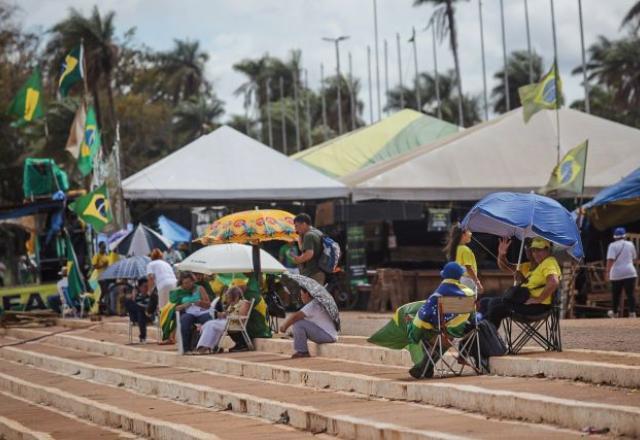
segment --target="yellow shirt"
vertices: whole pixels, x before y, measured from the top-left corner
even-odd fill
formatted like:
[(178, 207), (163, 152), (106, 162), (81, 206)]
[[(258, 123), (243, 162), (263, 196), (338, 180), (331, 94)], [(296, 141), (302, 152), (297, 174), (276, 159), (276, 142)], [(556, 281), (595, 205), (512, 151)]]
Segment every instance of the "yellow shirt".
[[(96, 271), (98, 275), (101, 275), (108, 266), (109, 262), (109, 257), (105, 254), (98, 253), (93, 256), (92, 261), (92, 265), (93, 267)], [(96, 267), (98, 266), (103, 266), (100, 268)]]
[(529, 262), (524, 262), (520, 264), (519, 271), (525, 278), (528, 276), (531, 271), (531, 263)]
[(456, 250), (456, 262), (464, 267), (465, 267), (465, 275), (466, 273), (466, 266), (471, 266), (475, 274), (478, 275), (476, 259), (474, 254), (472, 250), (468, 246), (464, 245), (459, 245)]
[[(549, 256), (538, 265), (529, 275), (528, 281), (522, 285), (528, 288), (532, 297), (537, 298), (541, 295), (545, 287), (548, 275), (556, 275), (559, 281), (561, 277), (561, 270), (555, 258), (551, 256)], [(551, 295), (541, 303), (547, 305), (551, 304), (552, 297)]]
[(119, 261), (120, 257), (116, 252), (111, 251), (108, 255), (108, 265), (110, 266)]

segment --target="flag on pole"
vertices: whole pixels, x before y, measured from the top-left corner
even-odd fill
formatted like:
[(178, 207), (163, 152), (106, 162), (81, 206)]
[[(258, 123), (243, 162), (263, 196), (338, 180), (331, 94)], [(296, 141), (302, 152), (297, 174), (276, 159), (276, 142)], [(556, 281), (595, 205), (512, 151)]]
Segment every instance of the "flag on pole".
[(8, 114), (14, 115), (19, 118), (14, 124), (14, 126), (21, 126), (36, 119), (43, 117), (44, 113), (42, 103), (42, 86), (40, 70), (37, 66), (24, 85), (20, 88), (17, 94), (10, 104), (8, 110)]
[(539, 193), (546, 194), (559, 191), (582, 194), (584, 186), (586, 164), (588, 144), (588, 140), (586, 140), (569, 151), (554, 169), (547, 185), (539, 190)]
[(560, 105), (562, 98), (562, 83), (558, 72), (555, 65), (550, 70), (540, 82), (527, 85), (520, 87), (518, 91), (523, 110), (523, 116), (526, 124), (534, 114), (543, 109), (553, 109)]
[[(69, 237), (68, 233), (65, 233), (65, 238), (67, 266), (68, 288), (68, 297), (72, 300), (80, 299), (80, 297), (85, 291), (83, 278), (78, 266), (77, 258), (73, 247)], [(73, 304), (69, 304), (70, 307), (73, 307)]]
[(106, 225), (113, 221), (112, 212), (109, 200), (107, 186), (104, 184), (92, 192), (77, 199), (68, 207), (77, 214), (79, 218), (87, 223), (91, 224), (98, 233), (102, 231)]
[(71, 127), (65, 149), (76, 159), (78, 159), (83, 138), (86, 120), (86, 110), (84, 104), (81, 104), (77, 110)]
[(83, 45), (81, 44), (66, 55), (62, 65), (61, 74), (58, 86), (58, 90), (61, 97), (67, 97), (70, 88), (76, 83), (84, 78), (84, 54)]
[(100, 133), (98, 128), (96, 115), (93, 107), (89, 106), (86, 117), (83, 136), (78, 157), (78, 167), (83, 177), (92, 172), (94, 159), (100, 149), (101, 145)]

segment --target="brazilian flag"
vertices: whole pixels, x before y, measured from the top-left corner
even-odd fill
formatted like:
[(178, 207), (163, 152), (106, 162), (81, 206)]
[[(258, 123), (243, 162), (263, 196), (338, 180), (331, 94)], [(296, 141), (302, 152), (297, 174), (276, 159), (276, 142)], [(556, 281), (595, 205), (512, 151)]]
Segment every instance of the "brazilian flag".
[(99, 132), (95, 110), (94, 110), (93, 106), (89, 106), (86, 117), (83, 138), (80, 147), (80, 151), (78, 157), (78, 167), (83, 177), (92, 172), (94, 158), (100, 150), (101, 146), (100, 132)]
[(62, 72), (59, 81), (58, 90), (61, 97), (67, 97), (70, 88), (76, 83), (84, 78), (84, 53), (83, 46), (79, 45), (66, 55), (62, 67)]
[(75, 200), (75, 201), (68, 206), (73, 211), (85, 222), (91, 224), (97, 232), (101, 232), (107, 224), (113, 220), (106, 184), (104, 184), (92, 192)]
[(543, 109), (554, 109), (560, 106), (562, 99), (562, 83), (555, 64), (547, 74), (546, 74), (540, 82), (527, 85), (520, 87), (518, 91), (523, 110), (523, 116), (526, 124), (534, 114)]
[(545, 194), (559, 191), (579, 194), (583, 193), (588, 145), (588, 140), (586, 140), (569, 151), (562, 159), (558, 165), (556, 165), (546, 186), (540, 189), (538, 193)]
[(389, 322), (366, 340), (370, 343), (384, 347), (398, 350), (406, 348), (410, 353), (413, 362), (417, 363), (422, 360), (424, 353), (419, 343), (414, 343), (409, 334), (411, 330), (413, 320), (425, 301), (418, 301), (403, 305), (396, 310), (393, 317)]
[(16, 126), (21, 126), (27, 123), (44, 116), (42, 101), (42, 84), (40, 70), (36, 68), (23, 86), (19, 90), (15, 97), (11, 102), (8, 109), (8, 113), (19, 118), (14, 124)]
[[(68, 233), (65, 233), (65, 238), (67, 266), (68, 290), (68, 296), (71, 301), (77, 302), (85, 290), (85, 286), (82, 275), (78, 267), (77, 258), (73, 247), (69, 237)], [(75, 304), (70, 304), (68, 305), (72, 306)]]
[(254, 300), (254, 304), (247, 323), (247, 332), (251, 338), (271, 338), (272, 334), (270, 327), (267, 320), (267, 305), (261, 293), (258, 282), (254, 274), (249, 279), (246, 290), (244, 294), (244, 299), (248, 301)]

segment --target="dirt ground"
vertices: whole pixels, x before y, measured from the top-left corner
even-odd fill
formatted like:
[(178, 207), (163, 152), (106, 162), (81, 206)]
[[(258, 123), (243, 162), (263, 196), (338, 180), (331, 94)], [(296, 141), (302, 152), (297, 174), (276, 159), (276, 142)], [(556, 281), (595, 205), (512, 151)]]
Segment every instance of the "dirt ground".
[[(563, 347), (569, 349), (580, 349), (609, 350), (625, 352), (640, 352), (640, 318), (632, 318), (610, 319), (582, 319), (562, 320), (561, 323)], [(368, 336), (387, 323), (393, 315), (389, 314), (359, 312), (341, 312), (342, 335), (361, 336)]]

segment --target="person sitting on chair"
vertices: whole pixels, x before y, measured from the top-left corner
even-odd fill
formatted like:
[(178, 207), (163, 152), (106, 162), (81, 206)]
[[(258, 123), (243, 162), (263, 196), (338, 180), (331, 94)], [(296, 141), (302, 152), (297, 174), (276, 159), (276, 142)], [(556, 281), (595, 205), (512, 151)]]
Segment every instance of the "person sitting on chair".
[(180, 304), (176, 306), (176, 310), (182, 313), (180, 318), (181, 334), (184, 353), (191, 351), (191, 339), (193, 335), (193, 328), (196, 323), (203, 324), (212, 319), (209, 309), (211, 303), (205, 291), (202, 287), (195, 284), (195, 277), (191, 272), (181, 273), (180, 282), (180, 287), (184, 292), (188, 292), (187, 296), (182, 298)]
[(226, 291), (225, 295), (227, 306), (226, 311), (222, 311), (222, 307), (214, 307), (214, 303), (217, 305), (221, 303), (220, 299), (215, 299), (212, 303), (212, 308), (210, 311), (214, 315), (213, 319), (206, 322), (202, 325), (201, 330), (200, 337), (197, 344), (196, 353), (203, 354), (211, 351), (218, 352), (218, 346), (221, 338), (226, 327), (229, 315), (235, 315), (246, 316), (249, 312), (250, 302), (243, 299), (242, 289), (238, 287), (231, 287)]
[(512, 274), (515, 280), (519, 285), (525, 282), (529, 274), (536, 266), (536, 264), (533, 258), (530, 247), (531, 243), (531, 239), (525, 239), (524, 251), (527, 261), (521, 262), (519, 266), (517, 264), (509, 262), (507, 259), (507, 253), (511, 243), (511, 239), (507, 238), (500, 238), (499, 243), (497, 261), (498, 268), (505, 273)]
[(551, 242), (537, 237), (532, 240), (530, 248), (535, 267), (521, 285), (511, 288), (501, 297), (489, 298), (484, 298), (480, 301), (479, 310), (483, 316), (499, 328), (503, 319), (510, 316), (514, 313), (527, 316), (534, 316), (542, 314), (550, 310), (553, 296), (559, 285), (561, 270), (556, 259), (551, 254)]
[(149, 288), (148, 281), (145, 277), (138, 280), (137, 285), (133, 293), (125, 299), (124, 306), (128, 313), (131, 323), (138, 323), (139, 331), (139, 340), (142, 344), (146, 343), (147, 333), (147, 324), (153, 321), (158, 304), (158, 297), (156, 293), (150, 293)]
[[(465, 274), (465, 267), (453, 261), (446, 264), (441, 271), (442, 281), (434, 293), (430, 295), (420, 308), (415, 316), (408, 315), (404, 318), (408, 324), (408, 335), (411, 342), (417, 345), (421, 340), (428, 350), (432, 347), (438, 335), (438, 300), (442, 297), (472, 297), (476, 295), (471, 288), (460, 282), (461, 277)], [(471, 318), (470, 314), (451, 314), (444, 315), (444, 323), (449, 334), (457, 338), (464, 336), (467, 325)], [(408, 371), (415, 379), (430, 377), (434, 374), (434, 364), (439, 359), (440, 353), (434, 349), (432, 355), (433, 364), (425, 352), (423, 358)]]

